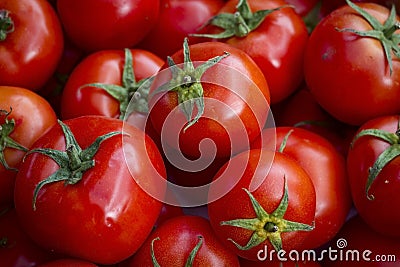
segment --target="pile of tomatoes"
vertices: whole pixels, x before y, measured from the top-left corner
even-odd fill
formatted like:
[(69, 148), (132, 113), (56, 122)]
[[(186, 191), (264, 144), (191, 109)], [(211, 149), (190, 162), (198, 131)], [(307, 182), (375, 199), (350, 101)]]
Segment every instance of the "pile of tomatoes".
[(399, 2), (387, 0), (127, 0), (0, 0), (0, 266), (254, 266), (399, 266), (400, 260), (400, 148), (400, 34)]

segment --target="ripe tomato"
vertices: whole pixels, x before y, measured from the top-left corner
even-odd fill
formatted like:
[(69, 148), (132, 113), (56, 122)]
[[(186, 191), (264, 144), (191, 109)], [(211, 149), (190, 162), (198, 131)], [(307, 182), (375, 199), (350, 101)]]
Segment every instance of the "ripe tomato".
[[(140, 82), (156, 73), (163, 66), (164, 61), (154, 54), (145, 50), (135, 49), (129, 50), (105, 50), (96, 52), (91, 54), (85, 58), (75, 67), (67, 81), (62, 95), (61, 104), (61, 118), (68, 119), (84, 115), (100, 115), (115, 118), (124, 118), (127, 106), (137, 90), (140, 86)], [(110, 87), (110, 91), (106, 91), (103, 87)]]
[(138, 266), (148, 267), (157, 266), (226, 266), (239, 267), (239, 262), (237, 256), (220, 242), (215, 235), (208, 220), (200, 216), (186, 215), (171, 218), (153, 231), (141, 248), (132, 258), (127, 266), (135, 267)]
[[(217, 13), (224, 4), (224, 0), (187, 0), (183, 1), (179, 0), (160, 0), (160, 14), (157, 23), (141, 42), (137, 46), (147, 50), (148, 50), (158, 55), (163, 59), (181, 49), (184, 38), (189, 35), (187, 34), (196, 33), (201, 26), (208, 21), (211, 17)], [(200, 38), (190, 37), (190, 43), (193, 44), (203, 40)]]
[[(393, 41), (393, 46), (391, 40), (398, 40), (400, 31), (396, 31), (398, 19), (394, 13), (389, 17), (390, 12), (386, 7), (371, 3), (352, 4), (348, 1), (349, 5), (337, 9), (324, 18), (313, 31), (307, 46), (305, 58), (305, 79), (309, 88), (319, 104), (333, 116), (339, 120), (349, 124), (360, 125), (368, 120), (383, 115), (400, 113), (400, 107), (397, 101), (400, 97), (400, 61), (392, 51), (398, 48), (398, 41)], [(381, 41), (370, 36), (361, 35), (373, 33), (383, 36)], [(359, 12), (366, 13), (365, 18)]]
[(107, 49), (122, 49), (134, 46), (144, 38), (155, 24), (159, 15), (160, 0), (64, 0), (59, 0), (57, 3), (57, 9), (66, 33), (74, 44), (86, 51), (97, 51)]
[(253, 143), (252, 147), (270, 146), (272, 141), (269, 137), (271, 131), (276, 131), (276, 149), (296, 160), (301, 167), (307, 172), (311, 179), (315, 188), (316, 196), (315, 226), (308, 237), (302, 244), (304, 248), (310, 249), (314, 249), (323, 245), (336, 235), (344, 223), (350, 210), (352, 203), (346, 170), (346, 165), (344, 157), (338, 152), (328, 140), (317, 134), (304, 129), (292, 127), (278, 127), (274, 129), (270, 128), (264, 130), (262, 134), (264, 138), (260, 138)]
[(15, 178), (19, 165), (23, 158), (28, 148), (48, 129), (55, 124), (57, 119), (54, 111), (47, 101), (32, 91), (24, 88), (7, 86), (0, 86), (0, 178), (0, 209), (5, 206), (12, 205), (13, 201)]
[(400, 172), (400, 152), (398, 146), (400, 142), (399, 131), (399, 122), (400, 120), (398, 115), (392, 115), (376, 118), (371, 120), (362, 125), (357, 133), (348, 153), (347, 164), (350, 186), (354, 204), (359, 214), (367, 223), (372, 228), (376, 231), (387, 235), (400, 237), (400, 229), (397, 227), (400, 223), (400, 213), (392, 211), (393, 207), (400, 205), (400, 182), (399, 178)]
[[(64, 255), (103, 264), (111, 264), (121, 261), (134, 253), (142, 244), (151, 230), (159, 215), (162, 203), (146, 193), (134, 180), (141, 179), (151, 180), (156, 176), (165, 180), (165, 168), (160, 154), (154, 143), (141, 130), (123, 123), (121, 120), (108, 118), (103, 116), (82, 116), (77, 118), (60, 122), (37, 140), (22, 164), (16, 178), (15, 193), (15, 205), (22, 227), (34, 241), (48, 250), (59, 252)], [(156, 190), (164, 193), (164, 184), (157, 184)], [(148, 182), (147, 187), (155, 187)]]
[(2, 0), (0, 3), (0, 22), (1, 26), (0, 35), (0, 84), (5, 85), (22, 87), (34, 90), (38, 90), (44, 85), (54, 72), (61, 57), (63, 49), (63, 32), (58, 18), (52, 6), (45, 0)]
[(57, 257), (57, 256), (42, 249), (30, 239), (20, 226), (14, 209), (0, 210), (0, 257), (2, 266), (20, 266), (33, 267), (45, 262), (52, 260)]
[[(149, 108), (150, 112), (149, 116), (153, 126), (160, 135), (164, 143), (176, 151), (181, 152), (189, 157), (197, 159), (201, 156), (205, 158), (218, 157), (228, 157), (232, 154), (245, 150), (249, 147), (249, 143), (259, 135), (266, 121), (269, 110), (269, 92), (268, 85), (261, 71), (254, 61), (243, 51), (221, 42), (206, 42), (189, 45), (185, 39), (184, 48), (174, 54), (162, 68), (152, 84), (150, 91)], [(213, 142), (204, 142), (204, 138)]]
[[(212, 26), (215, 21), (215, 25), (224, 29), (227, 31), (220, 33), (224, 30), (210, 28), (211, 35), (199, 35), (214, 38), (240, 49), (246, 52), (255, 61), (262, 71), (268, 82), (270, 90), (272, 103), (276, 103), (284, 99), (297, 89), (300, 84), (303, 80), (303, 58), (308, 38), (308, 31), (300, 15), (296, 13), (294, 9), (288, 6), (284, 0), (247, 0), (238, 2), (237, 0), (229, 0), (219, 12), (220, 17), (216, 16), (209, 21)], [(262, 21), (262, 14), (267, 16)], [(226, 13), (230, 14), (229, 19)]]
[[(208, 204), (208, 214), (215, 233), (226, 246), (234, 251), (241, 257), (251, 260), (256, 261), (265, 248), (276, 253), (282, 249), (287, 251), (305, 248), (303, 244), (313, 227), (316, 204), (316, 198), (314, 186), (309, 176), (305, 171), (295, 160), (284, 154), (270, 150), (258, 149), (253, 149), (241, 153), (235, 156), (226, 164), (220, 170), (215, 177), (216, 181), (226, 176), (230, 177), (231, 183), (210, 184), (209, 197), (213, 198), (221, 192), (225, 192), (226, 187), (232, 188), (229, 192), (216, 200)], [(256, 179), (259, 186), (253, 186)]]
[(392, 238), (379, 234), (369, 227), (358, 215), (348, 220), (336, 237), (327, 246), (336, 252), (329, 254), (325, 252), (324, 257), (323, 266), (330, 267), (397, 267), (400, 263), (400, 253), (398, 248), (400, 247), (400, 240), (397, 238)]

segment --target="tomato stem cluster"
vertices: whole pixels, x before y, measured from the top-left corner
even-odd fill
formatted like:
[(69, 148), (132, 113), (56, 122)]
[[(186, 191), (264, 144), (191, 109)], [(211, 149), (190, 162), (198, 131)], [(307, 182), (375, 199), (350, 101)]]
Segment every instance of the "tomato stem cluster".
[(101, 136), (97, 137), (95, 141), (90, 146), (83, 150), (79, 145), (72, 132), (66, 124), (59, 120), (58, 122), (61, 127), (64, 134), (66, 145), (66, 152), (48, 148), (39, 148), (28, 151), (26, 156), (33, 153), (39, 153), (49, 157), (55, 161), (59, 165), (59, 169), (48, 177), (37, 184), (34, 190), (32, 204), (33, 210), (36, 210), (36, 201), (38, 194), (42, 187), (48, 184), (61, 181), (64, 181), (66, 185), (75, 184), (81, 180), (85, 171), (86, 171), (95, 166), (95, 162), (93, 158), (99, 149), (102, 142), (111, 137), (122, 133), (118, 131), (111, 132)]
[(397, 20), (396, 9), (394, 5), (392, 6), (390, 14), (384, 24), (381, 24), (377, 19), (367, 12), (355, 4), (348, 0), (346, 0), (347, 4), (357, 12), (370, 24), (373, 29), (368, 31), (361, 31), (353, 29), (336, 29), (339, 31), (346, 31), (351, 32), (362, 37), (374, 38), (380, 41), (383, 47), (386, 59), (388, 62), (391, 75), (393, 71), (392, 51), (396, 57), (400, 59), (400, 34), (396, 34), (395, 32), (400, 29), (400, 25)]
[[(162, 92), (177, 91), (179, 106), (184, 114), (188, 122), (184, 127), (184, 131), (197, 122), (204, 112), (204, 106), (203, 87), (200, 80), (206, 70), (207, 70), (229, 55), (227, 51), (223, 55), (214, 57), (201, 64), (200, 66), (195, 67), (190, 57), (190, 52), (187, 38), (185, 38), (183, 46), (184, 62), (182, 68), (178, 67), (171, 57), (167, 57), (168, 64), (172, 73), (172, 79), (155, 90), (152, 95), (154, 95)], [(193, 119), (193, 113), (195, 107), (197, 108), (197, 112)]]
[(133, 61), (132, 54), (130, 49), (125, 49), (125, 60), (122, 77), (122, 86), (113, 84), (93, 83), (83, 85), (80, 89), (87, 87), (94, 87), (99, 88), (104, 90), (120, 103), (120, 114), (119, 119), (123, 120), (129, 116), (133, 112), (148, 113), (148, 104), (147, 99), (151, 84), (155, 77), (151, 77), (137, 81), (136, 80), (135, 75), (133, 67)]
[(236, 12), (232, 14), (230, 13), (221, 13), (213, 17), (207, 22), (205, 26), (210, 25), (216, 26), (223, 29), (224, 31), (220, 33), (214, 34), (192, 34), (192, 36), (212, 38), (220, 39), (232, 37), (234, 36), (239, 37), (245, 37), (252, 31), (259, 27), (266, 17), (273, 12), (281, 9), (285, 7), (292, 7), (291, 5), (287, 5), (281, 6), (277, 8), (265, 10), (260, 10), (253, 13), (250, 8), (247, 0), (240, 0), (236, 7)]
[(279, 205), (271, 214), (267, 213), (251, 193), (247, 189), (243, 188), (243, 190), (247, 193), (257, 217), (248, 219), (236, 219), (228, 221), (222, 221), (220, 225), (232, 226), (247, 229), (253, 231), (253, 233), (247, 244), (243, 246), (231, 239), (229, 239), (239, 250), (248, 250), (260, 244), (268, 239), (276, 251), (282, 250), (282, 244), (281, 233), (296, 231), (310, 231), (314, 229), (313, 225), (309, 225), (297, 222), (290, 221), (283, 218), (288, 207), (289, 202), (287, 181), (284, 177), (285, 184), (284, 185), (284, 194)]

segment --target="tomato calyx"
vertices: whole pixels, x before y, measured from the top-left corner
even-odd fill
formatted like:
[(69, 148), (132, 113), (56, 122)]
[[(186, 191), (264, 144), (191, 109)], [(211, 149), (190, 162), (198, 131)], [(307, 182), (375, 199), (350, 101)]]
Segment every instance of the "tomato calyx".
[(268, 214), (251, 193), (245, 187), (243, 189), (249, 197), (253, 208), (257, 217), (248, 219), (235, 219), (228, 221), (222, 221), (220, 225), (233, 226), (253, 231), (253, 234), (247, 244), (243, 246), (239, 244), (232, 239), (228, 239), (240, 250), (248, 250), (260, 244), (268, 238), (269, 241), (276, 251), (280, 251), (282, 248), (282, 244), (281, 233), (296, 231), (310, 231), (314, 229), (314, 225), (309, 225), (297, 222), (290, 221), (283, 218), (287, 210), (289, 198), (288, 197), (288, 192), (287, 181), (285, 177), (284, 194), (278, 207), (270, 214)]
[(38, 148), (30, 150), (26, 153), (25, 157), (33, 153), (39, 153), (49, 157), (55, 161), (60, 167), (58, 170), (37, 184), (34, 191), (32, 202), (32, 206), (33, 210), (36, 210), (36, 201), (38, 194), (42, 187), (48, 184), (61, 181), (65, 181), (65, 185), (70, 185), (78, 183), (82, 178), (85, 172), (95, 166), (95, 161), (93, 158), (99, 149), (102, 142), (111, 137), (122, 133), (118, 131), (111, 132), (98, 137), (96, 139), (90, 146), (83, 150), (79, 145), (70, 129), (66, 124), (59, 120), (58, 123), (61, 127), (65, 138), (66, 147), (66, 151), (62, 151), (48, 148)]
[(10, 16), (9, 15), (9, 11), (7, 10), (2, 9), (1, 11), (0, 9), (0, 41), (4, 41), (7, 37), (8, 34), (13, 32), (14, 30), (14, 23)]
[(397, 20), (396, 9), (394, 4), (392, 7), (389, 16), (383, 25), (374, 17), (363, 9), (358, 6), (350, 1), (351, 0), (346, 0), (346, 3), (358, 13), (371, 25), (373, 29), (368, 31), (361, 31), (347, 28), (343, 29), (336, 29), (339, 31), (345, 31), (353, 33), (362, 37), (374, 38), (380, 41), (384, 49), (385, 57), (388, 62), (391, 76), (393, 71), (392, 56), (391, 52), (398, 58), (400, 58), (400, 34), (395, 34), (396, 31), (400, 29), (400, 24)]
[(355, 142), (361, 137), (366, 136), (370, 136), (378, 138), (390, 144), (377, 158), (372, 167), (369, 168), (368, 178), (366, 183), (365, 188), (366, 197), (371, 201), (375, 199), (374, 195), (369, 192), (372, 185), (383, 168), (394, 159), (400, 155), (400, 121), (399, 119), (398, 127), (395, 133), (385, 131), (377, 129), (365, 129), (359, 132), (352, 140), (351, 147), (353, 147)]
[(215, 16), (210, 19), (203, 27), (209, 25), (217, 26), (225, 31), (215, 34), (191, 34), (191, 36), (203, 37), (220, 39), (227, 38), (234, 36), (239, 37), (243, 37), (247, 36), (250, 32), (254, 30), (264, 21), (267, 16), (273, 12), (281, 9), (285, 7), (292, 7), (291, 5), (287, 5), (281, 6), (277, 8), (264, 10), (260, 10), (253, 13), (250, 8), (247, 0), (240, 0), (236, 7), (236, 12), (232, 14), (233, 13), (222, 13)]
[[(219, 62), (230, 54), (225, 51), (223, 55), (214, 57), (208, 60), (195, 68), (190, 56), (190, 52), (187, 38), (185, 38), (183, 45), (184, 62), (182, 68), (178, 67), (171, 57), (167, 57), (169, 68), (172, 73), (172, 79), (168, 82), (162, 85), (155, 90), (152, 95), (164, 92), (175, 91), (178, 95), (178, 101), (180, 109), (184, 114), (188, 123), (184, 126), (184, 131), (197, 122), (204, 112), (204, 106), (203, 87), (200, 80), (204, 72)], [(197, 112), (193, 119), (193, 113), (195, 107), (197, 108)]]
[(0, 127), (0, 162), (6, 170), (18, 171), (18, 169), (9, 166), (5, 159), (4, 150), (7, 148), (11, 148), (23, 151), (24, 152), (28, 151), (29, 150), (17, 142), (9, 136), (14, 130), (15, 126), (15, 120), (13, 119), (8, 119), (8, 116), (11, 114), (12, 110), (11, 106), (9, 111), (4, 110), (0, 110), (0, 115), (4, 114), (5, 118), (4, 122)]
[(128, 48), (124, 49), (125, 55), (125, 61), (123, 69), (122, 80), (122, 86), (113, 84), (96, 83), (92, 83), (86, 84), (79, 88), (90, 87), (94, 87), (99, 88), (104, 90), (120, 103), (120, 114), (119, 119), (123, 120), (129, 116), (133, 112), (138, 112), (147, 114), (149, 110), (147, 100), (151, 84), (155, 77), (146, 78), (136, 82), (136, 80), (133, 68), (133, 60), (131, 51)]
[[(198, 238), (199, 241), (198, 242), (195, 247), (194, 247), (190, 253), (188, 258), (185, 263), (184, 267), (192, 267), (193, 265), (194, 259), (203, 243), (203, 237), (199, 235)], [(160, 238), (158, 236), (151, 241), (151, 254), (152, 262), (154, 267), (161, 267), (157, 261), (154, 252), (154, 243), (156, 240), (160, 240)]]

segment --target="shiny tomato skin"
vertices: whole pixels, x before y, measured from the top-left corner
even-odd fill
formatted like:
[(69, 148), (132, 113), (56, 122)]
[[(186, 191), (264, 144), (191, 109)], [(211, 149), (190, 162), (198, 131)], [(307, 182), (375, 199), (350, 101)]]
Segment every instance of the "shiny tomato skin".
[[(199, 144), (203, 139), (208, 138), (212, 140), (216, 146), (216, 156), (222, 158), (248, 148), (246, 141), (251, 142), (259, 135), (267, 119), (270, 98), (268, 84), (260, 69), (254, 61), (243, 51), (221, 42), (203, 42), (189, 45), (191, 60), (197, 65), (214, 57), (223, 55), (228, 52), (228, 56), (224, 58), (216, 65), (205, 71), (201, 79), (203, 88), (205, 107), (203, 115), (195, 124), (183, 131), (183, 128), (187, 121), (183, 113), (178, 110), (178, 96), (176, 92), (172, 91), (156, 94), (149, 99), (150, 119), (153, 126), (160, 135), (166, 132), (166, 137), (164, 141), (174, 149), (180, 151), (186, 156), (196, 158), (200, 157)], [(157, 76), (150, 90), (150, 95), (160, 86), (169, 81), (170, 73), (167, 63), (160, 70), (161, 74)], [(184, 61), (182, 49), (170, 56), (178, 66)], [(175, 129), (179, 129), (179, 146), (175, 143), (176, 137)], [(165, 123), (169, 118), (171, 123)], [(227, 80), (227, 76), (233, 78)], [(227, 110), (228, 106), (232, 110)]]
[(69, 38), (79, 47), (86, 51), (97, 51), (107, 49), (120, 49), (132, 47), (142, 40), (155, 24), (159, 14), (160, 1), (158, 0), (92, 0), (62, 0), (57, 2), (57, 9), (66, 33)]
[(154, 254), (157, 261), (161, 266), (184, 266), (188, 258), (190, 253), (199, 241), (199, 235), (204, 240), (196, 255), (192, 267), (209, 266), (219, 266), (240, 267), (238, 257), (221, 243), (215, 235), (208, 220), (202, 217), (194, 215), (181, 215), (166, 221), (153, 231), (141, 248), (132, 258), (127, 266), (132, 267), (138, 266), (149, 267), (154, 266), (151, 257), (151, 241), (158, 236), (159, 240), (154, 240)]
[[(14, 119), (15, 123), (14, 129), (9, 137), (27, 149), (45, 132), (56, 123), (57, 119), (55, 112), (50, 105), (45, 99), (34, 92), (25, 88), (8, 86), (0, 86), (0, 109), (8, 112), (12, 109), (10, 114), (7, 118), (10, 120)], [(13, 201), (15, 178), (17, 172), (12, 170), (8, 170), (0, 163), (0, 207), (5, 206), (12, 205)], [(5, 160), (10, 167), (17, 168), (25, 155), (24, 151), (6, 147), (4, 153)], [(5, 114), (0, 114), (0, 126), (5, 122)]]
[[(181, 49), (184, 38), (190, 34), (198, 32), (199, 28), (209, 20), (212, 16), (217, 14), (217, 13), (225, 2), (221, 0), (187, 0), (183, 1), (179, 0), (160, 0), (160, 14), (157, 23), (141, 42), (137, 46), (149, 50), (164, 59)], [(204, 40), (201, 38), (193, 37), (189, 36), (191, 45)]]
[(36, 91), (44, 85), (54, 72), (61, 57), (63, 49), (63, 33), (60, 22), (56, 13), (52, 6), (45, 0), (23, 0), (19, 1), (7, 0), (0, 1), (0, 9), (8, 10), (11, 18), (14, 22), (14, 31), (8, 34), (5, 40), (0, 43), (0, 84), (27, 88)]
[[(354, 125), (360, 125), (368, 120), (379, 116), (399, 113), (400, 109), (396, 99), (400, 98), (400, 61), (393, 54), (393, 71), (391, 75), (388, 63), (385, 57), (381, 42), (373, 38), (367, 38), (359, 37), (353, 33), (339, 30), (337, 29), (353, 29), (363, 31), (372, 30), (370, 24), (348, 5), (334, 10), (320, 22), (311, 34), (306, 50), (304, 65), (305, 80), (310, 90), (320, 105), (335, 118), (343, 122)], [(383, 6), (372, 3), (359, 3), (358, 6), (362, 8), (383, 23), (389, 15), (389, 9)]]
[[(221, 40), (227, 43), (246, 52), (255, 61), (262, 71), (266, 78), (269, 85), (271, 96), (271, 103), (276, 103), (283, 100), (296, 90), (303, 80), (303, 59), (308, 37), (307, 29), (301, 17), (290, 7), (286, 7), (270, 13), (260, 25), (259, 27), (252, 31), (246, 37), (232, 37)], [(256, 0), (247, 0), (252, 12), (260, 10), (277, 8), (288, 4), (283, 0), (274, 0), (270, 1)], [(233, 14), (236, 10), (237, 0), (229, 0), (219, 13), (227, 12)]]
[[(82, 87), (90, 83), (97, 83), (121, 85), (125, 59), (124, 51), (122, 50), (104, 50), (92, 53), (83, 59), (74, 69), (69, 77), (62, 94), (61, 103), (61, 118), (68, 119), (84, 115), (100, 115), (115, 118), (120, 117), (120, 111), (119, 102), (103, 89), (92, 87)], [(163, 65), (164, 61), (154, 54), (145, 50), (139, 49), (131, 49), (132, 57), (132, 63), (136, 80), (139, 81), (155, 74)]]
[[(150, 232), (159, 215), (162, 203), (149, 195), (136, 183), (132, 175), (136, 178), (153, 177), (155, 170), (165, 178), (165, 170), (160, 153), (153, 142), (138, 129), (128, 125), (124, 125), (124, 136), (116, 135), (104, 141), (94, 157), (95, 166), (85, 172), (81, 181), (73, 185), (67, 186), (63, 182), (48, 184), (40, 189), (36, 202), (36, 210), (32, 206), (33, 192), (38, 183), (59, 169), (58, 165), (50, 158), (41, 154), (35, 153), (28, 156), (22, 165), (16, 179), (15, 194), (15, 206), (22, 227), (35, 242), (48, 250), (55, 251), (71, 257), (78, 258), (100, 264), (114, 264), (127, 258), (139, 248)], [(82, 117), (64, 121), (70, 128), (83, 150), (95, 140), (98, 136), (115, 131), (122, 131), (123, 122), (117, 119), (107, 118), (103, 116), (80, 116)], [(43, 147), (65, 151), (65, 146), (64, 136), (59, 125), (55, 125), (34, 144), (32, 148)], [(126, 158), (125, 150), (132, 152), (132, 157)], [(134, 169), (128, 169), (127, 163), (132, 164)], [(158, 190), (164, 190), (159, 184)]]
[[(227, 225), (220, 225), (224, 221), (245, 218), (257, 218), (249, 198), (243, 188), (249, 189), (254, 179), (263, 179), (260, 185), (251, 193), (267, 213), (271, 214), (278, 206), (284, 194), (284, 182), (286, 178), (288, 189), (288, 206), (283, 218), (292, 221), (312, 225), (315, 216), (316, 198), (314, 186), (310, 177), (297, 162), (285, 154), (264, 149), (253, 149), (243, 152), (231, 158), (230, 162), (234, 167), (225, 172), (227, 165), (223, 166), (213, 179), (221, 179), (224, 175), (232, 176), (232, 183), (218, 186), (210, 185), (209, 196), (213, 196), (216, 192), (221, 191), (221, 187), (228, 187), (232, 188), (229, 192), (218, 199), (208, 204), (208, 213), (210, 221), (215, 233), (223, 243), (240, 257), (250, 260), (258, 261), (257, 252), (268, 246), (268, 251), (275, 250), (267, 239), (258, 245), (246, 250), (239, 250), (228, 238), (243, 246), (249, 241), (253, 231)], [(282, 247), (285, 251), (306, 249), (303, 244), (310, 232), (305, 231), (281, 232)], [(239, 170), (245, 166), (245, 171)]]
[(305, 129), (293, 127), (284, 127), (282, 126), (275, 129), (264, 129), (262, 136), (253, 143), (251, 147), (271, 146), (271, 139), (267, 138), (272, 130), (276, 132), (276, 149), (278, 151), (286, 135), (291, 132), (287, 139), (283, 152), (286, 155), (297, 161), (309, 175), (313, 183), (316, 193), (316, 202), (315, 227), (302, 245), (308, 249), (314, 249), (323, 245), (335, 236), (345, 222), (348, 214), (352, 205), (352, 201), (348, 181), (345, 158), (335, 148), (328, 140), (317, 134)]
[(0, 249), (0, 257), (2, 266), (20, 266), (33, 267), (54, 259), (59, 256), (44, 250), (32, 241), (20, 226), (15, 209), (12, 208), (8, 210), (1, 210), (0, 219), (0, 238), (1, 242)]
[[(367, 199), (366, 187), (369, 170), (382, 152), (390, 146), (389, 143), (373, 136), (364, 136), (354, 141), (349, 150), (347, 158), (347, 165), (350, 187), (354, 205), (360, 215), (371, 228), (380, 233), (391, 236), (400, 237), (400, 231), (397, 226), (400, 222), (400, 214), (391, 210), (400, 204), (400, 197), (398, 193), (400, 189), (400, 164), (400, 158), (397, 156), (385, 166), (370, 187), (368, 194), (374, 196), (373, 200)], [(398, 128), (399, 119), (398, 115), (393, 115), (389, 116), (384, 116), (373, 119), (363, 124), (359, 129), (357, 133), (365, 129), (377, 129), (395, 133)]]

